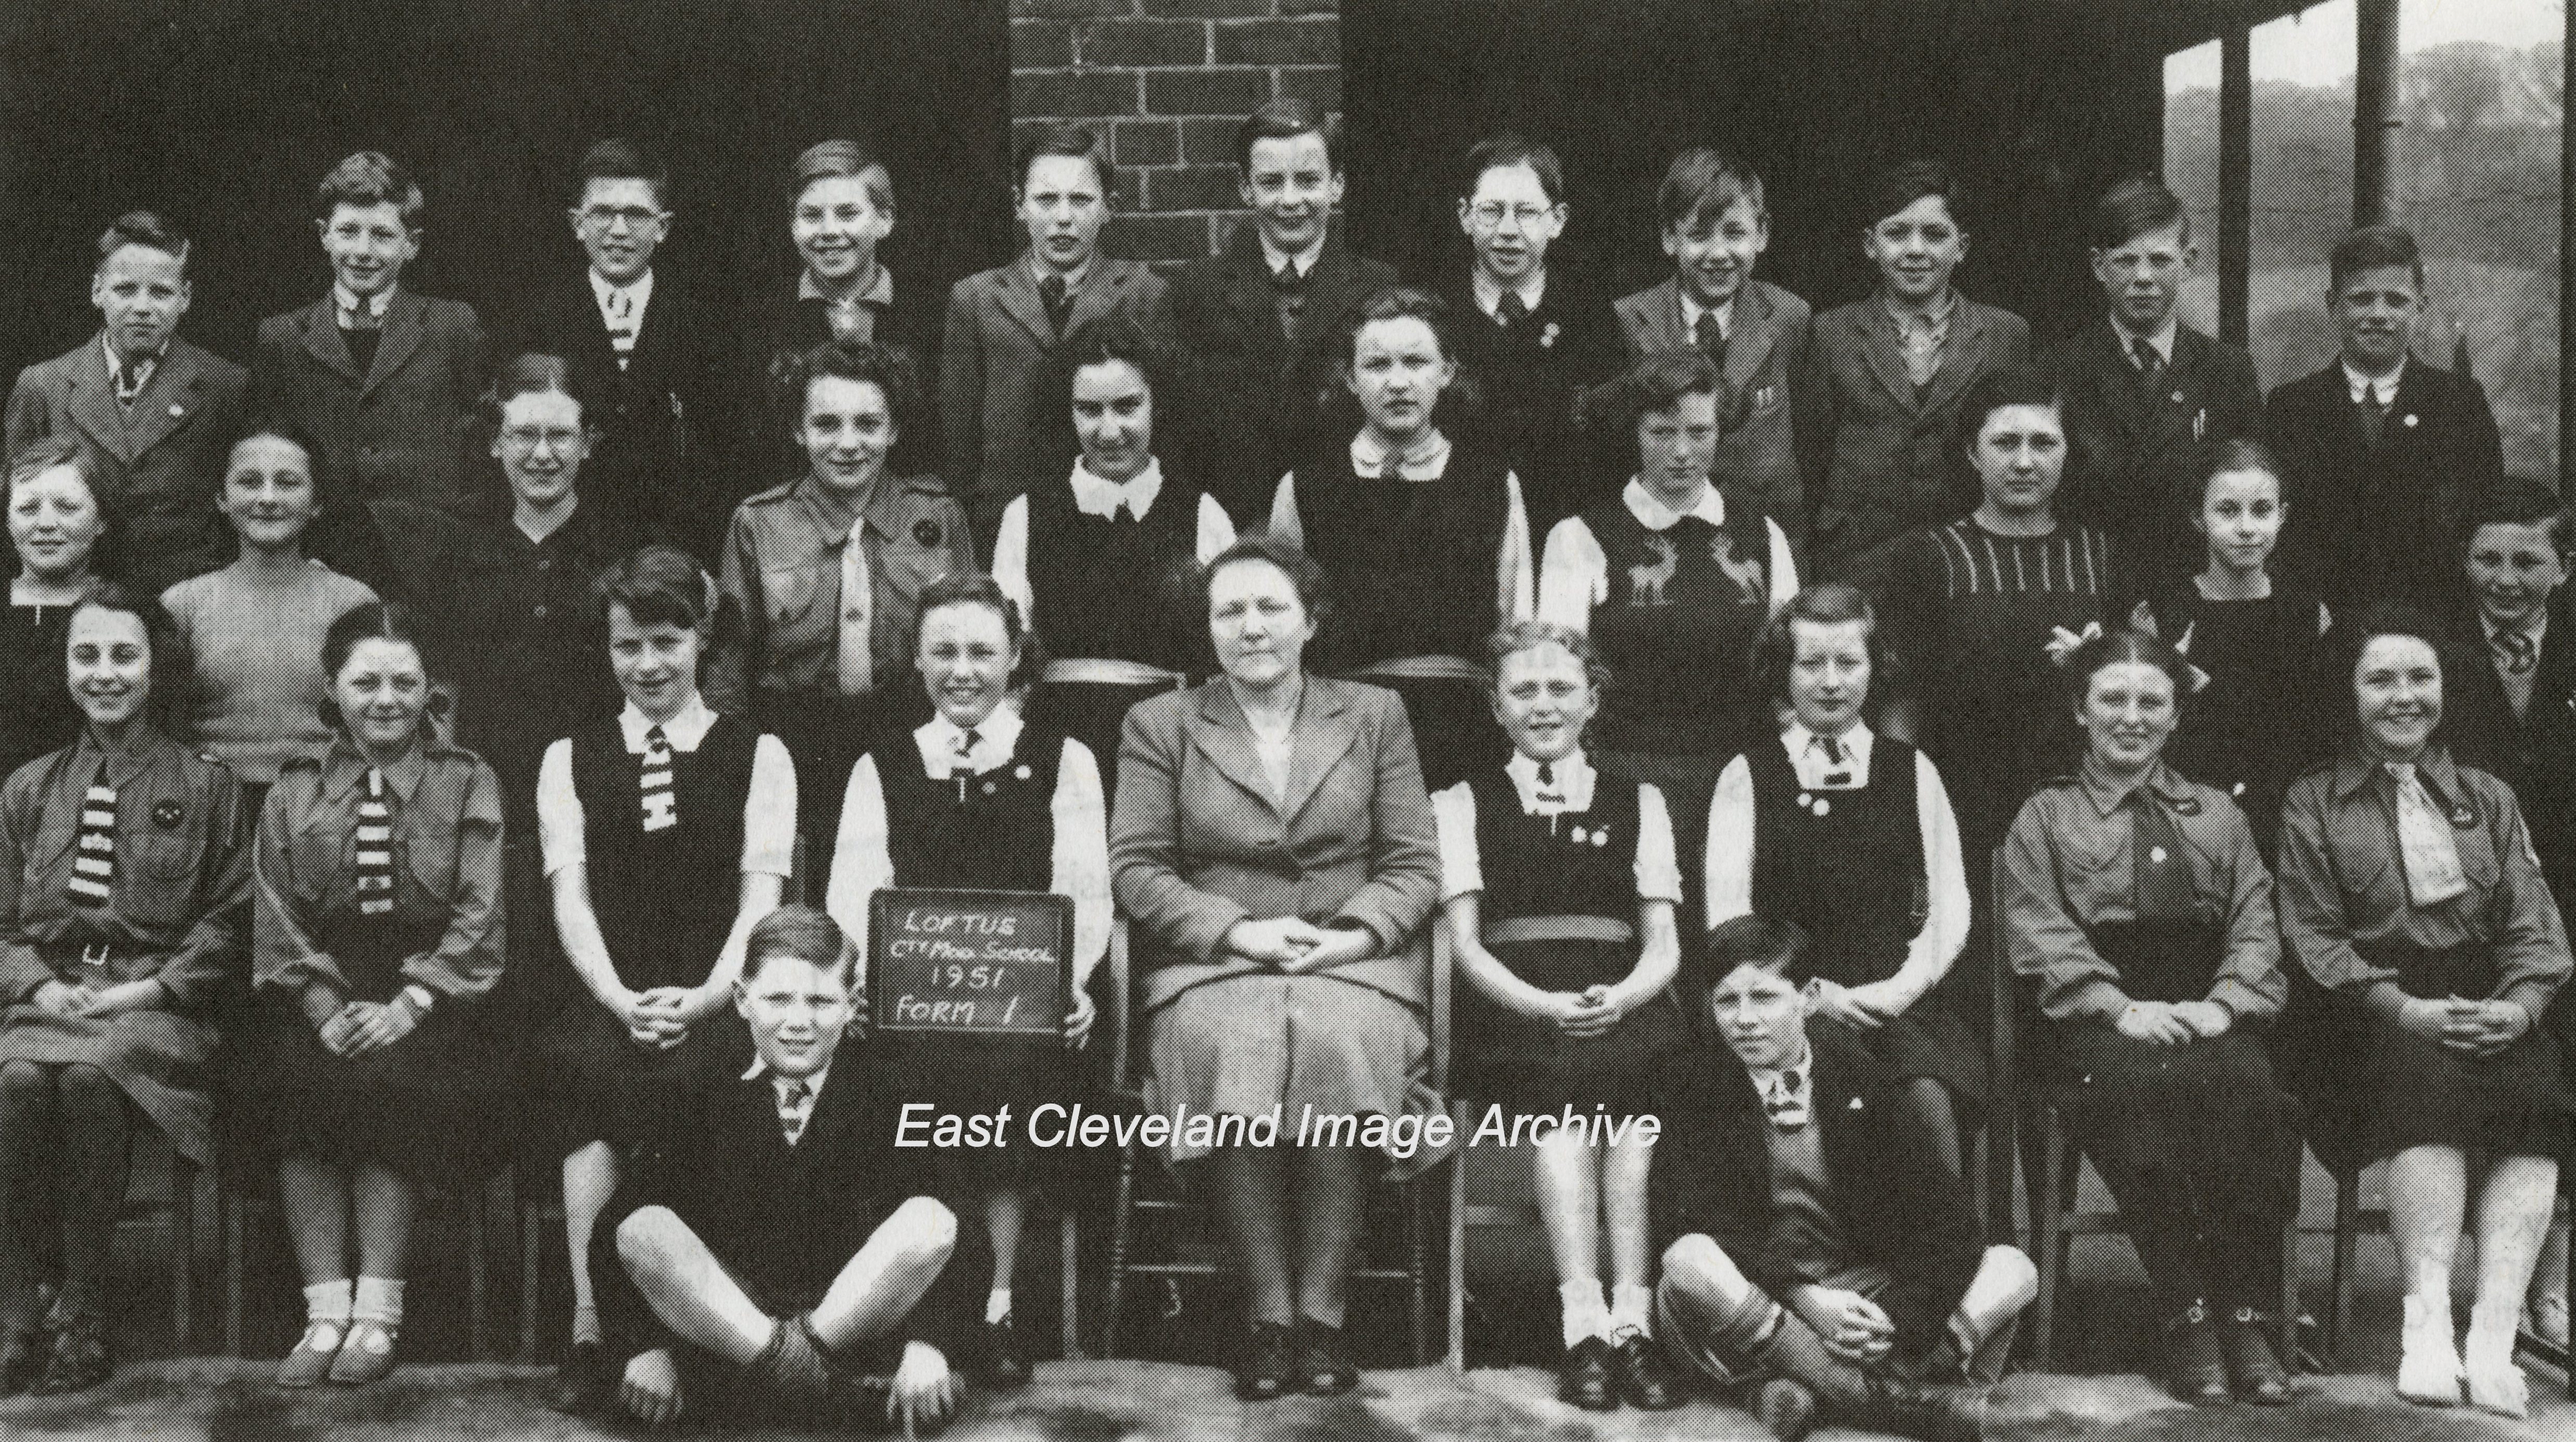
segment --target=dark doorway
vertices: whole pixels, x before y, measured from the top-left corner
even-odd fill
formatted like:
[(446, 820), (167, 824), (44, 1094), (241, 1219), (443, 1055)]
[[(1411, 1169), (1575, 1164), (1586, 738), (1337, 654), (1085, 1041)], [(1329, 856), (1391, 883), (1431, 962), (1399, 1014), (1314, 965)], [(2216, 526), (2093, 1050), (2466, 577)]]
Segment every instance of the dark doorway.
[(884, 253), (904, 283), (938, 288), (1008, 254), (1008, 24), (1005, 0), (948, 0), (931, 7), (835, 0), (8, 0), (0, 4), (0, 316), (0, 376), (73, 345), (97, 324), (86, 298), (92, 240), (118, 211), (140, 206), (165, 210), (199, 236), (195, 303), (184, 330), (214, 351), (245, 357), (258, 319), (313, 299), (329, 282), (308, 216), (312, 186), (346, 152), (379, 148), (414, 166), (428, 195), (427, 241), (409, 283), (505, 317), (539, 277), (582, 264), (564, 215), (569, 170), (591, 140), (622, 132), (658, 149), (671, 165), (679, 219), (663, 256), (719, 303), (793, 278), (782, 177), (789, 159), (815, 139), (852, 134), (884, 152), (898, 187), (899, 224)]
[(2007, 0), (1413, 0), (1343, 0), (1345, 90), (1350, 146), (1347, 204), (1355, 237), (1419, 276), (1464, 264), (1454, 208), (1459, 160), (1480, 134), (1512, 127), (1554, 144), (1566, 160), (1573, 218), (1564, 242), (1603, 267), (1623, 293), (1663, 278), (1653, 191), (1671, 154), (1696, 143), (1742, 152), (1765, 176), (1774, 234), (1761, 273), (1824, 307), (1862, 295), (1874, 280), (1858, 250), (1860, 191), (1877, 167), (1921, 154), (1948, 158), (1970, 187), (1972, 250), (1960, 282), (1972, 295), (2026, 313), (2042, 338), (2072, 327), (2091, 307), (2082, 230), (2086, 205), (2113, 177), (2160, 162), (2163, 37), (2136, 34), (2139, 7)]

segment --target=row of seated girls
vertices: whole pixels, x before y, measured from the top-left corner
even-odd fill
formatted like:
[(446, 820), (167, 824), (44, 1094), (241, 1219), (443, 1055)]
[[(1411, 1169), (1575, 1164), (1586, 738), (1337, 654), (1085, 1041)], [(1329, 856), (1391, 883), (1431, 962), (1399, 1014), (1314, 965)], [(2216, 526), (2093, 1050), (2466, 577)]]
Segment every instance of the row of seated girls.
[[(2290, 1396), (2264, 1317), (2302, 1114), (2353, 1157), (2392, 1157), (2392, 1221), (2408, 1264), (2403, 1395), (2518, 1414), (2527, 1404), (2510, 1354), (2572, 1108), (2552, 1027), (2564, 932), (2512, 790), (2443, 743), (2447, 635), (2401, 607), (2329, 617), (2266, 570), (2283, 514), (2279, 469), (2258, 446), (2221, 446), (2178, 506), (2208, 550), (2188, 588), (2137, 586), (2091, 528), (2053, 510), (2067, 451), (2064, 403), (2051, 377), (2005, 368), (1962, 397), (1951, 458), (1977, 491), (1975, 510), (1898, 538), (1875, 595), (1800, 586), (1782, 529), (1711, 480), (1726, 385), (1696, 351), (1644, 359), (1590, 401), (1606, 434), (1634, 443), (1626, 491), (1553, 529), (1534, 565), (1509, 468), (1451, 441), (1439, 408), (1457, 372), (1439, 302), (1397, 287), (1357, 306), (1340, 340), (1347, 444), (1281, 479), (1267, 527), (1238, 539), (1221, 505), (1159, 465), (1152, 437), (1168, 363), (1133, 327), (1107, 323), (1072, 343), (1055, 397), (1083, 445), (1063, 486), (1005, 511), (985, 574), (955, 500), (886, 466), (918, 399), (903, 356), (837, 340), (807, 353), (792, 379), (808, 469), (736, 511), (721, 576), (660, 546), (541, 554), (595, 560), (569, 603), (496, 630), (491, 592), (537, 581), (495, 566), (568, 533), (590, 435), (582, 379), (558, 357), (505, 365), (487, 401), (490, 452), (513, 496), (488, 548), (452, 567), (455, 592), (388, 604), (304, 560), (316, 447), (285, 423), (253, 425), (228, 455), (232, 565), (158, 598), (104, 580), (115, 540), (77, 448), (42, 443), (15, 460), (8, 493), (18, 601), (57, 606), (68, 709), (58, 746), (0, 790), (0, 1384), (70, 1390), (110, 1366), (102, 1270), (130, 1138), (139, 1122), (184, 1152), (273, 1176), (306, 1286), (286, 1384), (366, 1383), (394, 1363), (413, 1218), (424, 1182), (473, 1174), (490, 1139), (479, 1121), (524, 1084), (560, 1163), (574, 1261), (566, 1403), (667, 1418), (719, 1375), (814, 1394), (844, 1372), (878, 1383), (885, 1406), (934, 1422), (955, 1405), (952, 1360), (1006, 1386), (1026, 1376), (1013, 1292), (1027, 1152), (941, 1156), (883, 1209), (809, 1248), (793, 1211), (689, 1216), (669, 1161), (675, 1101), (775, 1084), (782, 1148), (852, 1085), (915, 1085), (955, 1108), (1065, 1099), (1080, 1085), (1016, 1056), (873, 1037), (836, 1073), (768, 1011), (843, 1007), (869, 896), (888, 884), (997, 887), (1073, 902), (1068, 1052), (1087, 1050), (1113, 907), (1133, 933), (1148, 1102), (1159, 1111), (1404, 1116), (1431, 1105), (1425, 979), (1414, 947), (1445, 907), (1469, 1000), (1458, 1033), (1461, 1086), (1522, 1107), (1651, 1111), (1692, 1142), (1539, 1149), (1538, 1187), (1564, 1289), (1563, 1395), (1587, 1407), (1680, 1399), (1685, 1372), (1745, 1388), (1783, 1436), (1826, 1416), (1937, 1437), (1974, 1430), (1977, 1380), (2029, 1294), (2027, 1262), (1989, 1246), (1966, 1207), (1961, 1120), (1987, 1097), (1982, 966), (1958, 963), (1995, 927), (2155, 1285), (2173, 1385), (2193, 1400)], [(1171, 1158), (1207, 1189), (1244, 1277), (1246, 1398), (1357, 1382), (1344, 1310), (1365, 1187), (1391, 1160), (1352, 1146), (1176, 1146)], [(830, 923), (756, 948), (802, 839)], [(2556, 543), (2551, 507), (2506, 494), (2480, 502), (2471, 566), (2494, 534)], [(2463, 1344), (2447, 1306), (2474, 1164), (2479, 1296)], [(2001, 847), (2001, 915), (1981, 915), (1984, 859)], [(892, 1139), (813, 1122), (867, 1157)], [(726, 1254), (799, 1258), (749, 1278)]]

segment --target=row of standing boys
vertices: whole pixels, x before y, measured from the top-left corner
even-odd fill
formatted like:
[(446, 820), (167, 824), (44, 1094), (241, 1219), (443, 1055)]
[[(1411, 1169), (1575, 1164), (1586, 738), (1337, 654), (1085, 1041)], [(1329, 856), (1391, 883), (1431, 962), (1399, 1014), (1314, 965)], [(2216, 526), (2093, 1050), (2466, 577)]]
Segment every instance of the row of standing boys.
[[(8, 407), (15, 579), (7, 634), (26, 876), (89, 850), (80, 796), (151, 821), (123, 871), (257, 894), (256, 978), (272, 1013), (241, 1082), (296, 1233), (312, 1318), (289, 1375), (359, 1380), (390, 1365), (414, 1179), (451, 1174), (489, 1062), (460, 1018), (501, 980), (504, 899), (541, 1070), (570, 1123), (558, 1143), (575, 1258), (598, 1254), (621, 1146), (645, 1139), (635, 1070), (719, 1014), (796, 862), (846, 931), (886, 882), (1052, 889), (1075, 898), (1079, 1042), (1117, 871), (1124, 903), (1134, 703), (1232, 665), (1221, 613), (1203, 631), (1187, 573), (1263, 529), (1319, 562), (1335, 599), (1313, 669), (1400, 695), (1441, 827), (1444, 900), (1479, 893), (1502, 870), (1489, 812), (1546, 818), (1549, 841), (1602, 847), (1603, 827), (1559, 826), (1579, 791), (1613, 808), (1683, 937), (1755, 912), (1811, 934), (1816, 1011), (1874, 1047), (1950, 1176), (1984, 1093), (1985, 968), (1951, 964), (1984, 926), (1984, 862), (2077, 765), (2060, 664), (2100, 629), (2160, 634), (2189, 669), (2171, 760), (2197, 815), (2248, 818), (2194, 855), (2226, 857), (2235, 922), (2296, 775), (2330, 755), (2352, 676), (2323, 665), (2328, 627), (2381, 598), (2417, 602), (2471, 640), (2450, 692), (2450, 744), (2564, 824), (2567, 628), (2547, 624), (2559, 550), (2554, 498), (2502, 484), (2495, 425), (2474, 382), (2409, 357), (2424, 275), (2403, 231), (2358, 231), (2332, 257), (2339, 361), (2262, 399), (2246, 356), (2176, 323), (2174, 299), (2196, 253), (2179, 203), (2149, 179), (2105, 196), (2091, 238), (2107, 312), (2031, 367), (2028, 325), (1951, 288), (1968, 243), (1964, 195), (1939, 164), (1897, 166), (1873, 189), (1861, 235), (1879, 290), (1823, 314), (1752, 274), (1769, 236), (1761, 179), (1721, 152), (1678, 157), (1657, 198), (1673, 280), (1613, 305), (1546, 263), (1566, 216), (1557, 158), (1508, 136), (1470, 155), (1457, 207), (1472, 265), (1430, 292), (1347, 250), (1330, 219), (1342, 182), (1331, 128), (1289, 101), (1250, 116), (1237, 146), (1251, 222), (1172, 280), (1097, 251), (1113, 185), (1099, 140), (1075, 128), (1038, 136), (1016, 175), (1029, 251), (954, 288), (943, 327), (875, 258), (896, 213), (885, 167), (848, 141), (806, 151), (791, 177), (799, 288), (724, 327), (651, 266), (673, 219), (662, 173), (619, 141), (586, 156), (571, 222), (592, 263), (486, 366), (479, 318), (397, 284), (421, 241), (419, 188), (383, 156), (352, 156), (316, 197), (334, 294), (266, 325), (248, 375), (172, 335), (188, 299), (187, 241), (153, 216), (124, 217), (101, 242), (99, 338), (22, 376)], [(138, 751), (103, 756), (74, 621), (147, 609), (83, 604), (110, 574), (159, 591), (188, 673), (160, 690), (170, 734), (221, 759), (225, 781), (171, 748), (173, 797), (129, 802)], [(1497, 1011), (1462, 1023), (1461, 1055), (1547, 1051), (1526, 991), (1590, 999), (1549, 1024), (1580, 1037), (1654, 1008), (1632, 969), (1520, 982), (1501, 941), (1462, 945), (1462, 968)], [(1566, 1388), (1576, 1398), (1660, 1399), (1641, 1301), (1643, 1249), (1613, 1237), (1614, 1283), (1568, 1275)], [(94, 936), (58, 905), (46, 930), (19, 921), (20, 1011), (109, 1013), (80, 958), (157, 969), (174, 937)], [(1023, 1174), (931, 1178), (972, 1210), (993, 1275), (974, 1351), (1003, 1379), (1023, 1369), (1009, 1302)], [(1559, 654), (1614, 678), (1581, 718), (1514, 722), (1507, 660)], [(576, 1267), (574, 1392), (614, 1391), (594, 1264)], [(66, 1386), (105, 1366), (94, 1298), (67, 1287), (49, 1334)], [(1308, 1381), (1342, 1378), (1337, 1282), (1297, 1301)], [(1063, 1080), (958, 1067), (960, 1102), (1046, 1095)], [(1178, 923), (1141, 945), (1247, 956), (1320, 944), (1264, 935), (1239, 948)], [(100, 1109), (58, 1047), (29, 1113)], [(154, 1126), (211, 1155), (211, 1114), (169, 1112), (105, 1069)], [(1809, 714), (1795, 676), (1858, 644), (1863, 664)], [(1887, 865), (1919, 877), (1904, 908), (1847, 906)], [(385, 1072), (372, 1112), (319, 1099), (347, 1084), (333, 1065)], [(265, 808), (254, 877), (209, 862)], [(2012, 940), (2049, 1019), (2063, 961)], [(2456, 814), (2501, 827), (2509, 804), (2443, 783)], [(1487, 637), (1533, 615), (1562, 634), (1494, 655)], [(1638, 1072), (1565, 1100), (1647, 1100)], [(940, 1341), (973, 1333), (973, 1302), (949, 1296)], [(786, 1368), (784, 1326), (734, 1342)], [(1704, 962), (1679, 987), (1691, 1017), (1719, 976)], [(212, 1030), (152, 1064), (209, 1064)], [(2541, 864), (2576, 865), (2576, 845), (2543, 828)], [(1800, 604), (1800, 572), (1858, 583)]]

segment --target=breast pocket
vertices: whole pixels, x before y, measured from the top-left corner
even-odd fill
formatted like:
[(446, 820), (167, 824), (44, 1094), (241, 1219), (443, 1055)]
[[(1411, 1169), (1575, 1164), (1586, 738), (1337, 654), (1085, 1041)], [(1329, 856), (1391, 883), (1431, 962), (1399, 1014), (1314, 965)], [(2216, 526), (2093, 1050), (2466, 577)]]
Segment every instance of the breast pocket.
[(826, 559), (819, 555), (803, 563), (790, 566), (765, 567), (761, 573), (762, 601), (764, 612), (773, 630), (788, 630), (805, 624), (817, 604), (821, 588), (819, 569)]
[(397, 845), (400, 863), (418, 886), (435, 902), (452, 902), (457, 890), (458, 838), (455, 820), (442, 815), (415, 814), (398, 826)]

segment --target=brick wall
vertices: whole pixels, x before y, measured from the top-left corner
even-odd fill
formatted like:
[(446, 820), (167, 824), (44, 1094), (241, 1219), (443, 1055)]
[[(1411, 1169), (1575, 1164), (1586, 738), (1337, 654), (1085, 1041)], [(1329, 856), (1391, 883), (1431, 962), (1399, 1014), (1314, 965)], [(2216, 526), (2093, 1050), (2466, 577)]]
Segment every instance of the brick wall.
[(1011, 0), (1012, 121), (1017, 132), (1051, 120), (1075, 120), (1108, 130), (1121, 175), (1119, 209), (1105, 244), (1116, 255), (1173, 263), (1210, 253), (1242, 214), (1231, 136), (1242, 115), (1274, 95), (1302, 96), (1334, 112), (1340, 108), (1340, 0)]

